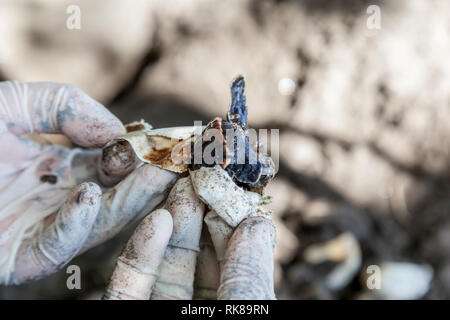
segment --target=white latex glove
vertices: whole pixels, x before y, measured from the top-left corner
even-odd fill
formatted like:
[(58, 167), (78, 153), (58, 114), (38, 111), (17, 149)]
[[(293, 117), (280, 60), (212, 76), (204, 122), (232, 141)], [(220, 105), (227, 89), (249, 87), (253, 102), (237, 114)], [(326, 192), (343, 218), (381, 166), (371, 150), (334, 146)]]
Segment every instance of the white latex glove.
[[(73, 149), (63, 146), (39, 144), (23, 136), (30, 133), (61, 133), (79, 146), (93, 148), (99, 147), (126, 131), (120, 121), (100, 104), (86, 95), (83, 91), (70, 85), (51, 83), (30, 83), (0, 82), (0, 284), (18, 284), (52, 274), (69, 262), (76, 255), (114, 236), (126, 225), (151, 211), (164, 197), (177, 178), (175, 174), (149, 165), (141, 166), (113, 188), (104, 191), (95, 183), (97, 174), (97, 162), (100, 150)], [(121, 178), (135, 167), (131, 166), (122, 172), (100, 168), (103, 182), (117, 181), (116, 174)]]
[(196, 297), (201, 298), (237, 299), (275, 299), (273, 284), (273, 250), (275, 239), (275, 230), (270, 220), (260, 217), (252, 217), (243, 221), (234, 230), (214, 212), (207, 213), (206, 221), (212, 240), (208, 239), (206, 230), (203, 230), (202, 252), (200, 252), (200, 239), (205, 211), (205, 205), (197, 198), (189, 177), (178, 180), (171, 192), (163, 209), (159, 209), (147, 216), (133, 234), (119, 258), (104, 297), (106, 299), (193, 299), (195, 283)]

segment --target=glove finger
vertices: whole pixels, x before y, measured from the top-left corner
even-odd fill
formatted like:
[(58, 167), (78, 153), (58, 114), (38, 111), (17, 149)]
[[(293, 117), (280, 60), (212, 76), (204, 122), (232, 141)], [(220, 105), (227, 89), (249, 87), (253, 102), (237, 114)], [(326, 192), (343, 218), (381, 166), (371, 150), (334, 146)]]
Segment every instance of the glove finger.
[(207, 226), (216, 252), (217, 259), (220, 264), (223, 260), (228, 243), (233, 233), (233, 228), (227, 223), (214, 211), (209, 211), (205, 218), (205, 222)]
[(162, 209), (158, 209), (143, 219), (128, 242), (118, 259), (105, 294), (103, 299), (112, 300), (149, 300), (154, 283), (159, 274), (159, 267), (161, 263), (172, 232), (173, 224), (171, 214), (166, 210)]
[(97, 166), (98, 170), (98, 176), (103, 185), (108, 186), (112, 186), (120, 181), (137, 167), (142, 162), (137, 157), (131, 145), (126, 141), (120, 141), (107, 147), (102, 150), (102, 155), (99, 159)]
[(64, 133), (72, 142), (85, 147), (99, 147), (114, 138), (125, 133), (125, 128), (119, 120), (101, 104), (90, 97), (80, 89), (71, 85), (46, 82), (36, 83), (7, 82), (0, 82), (0, 116), (5, 122), (12, 133), (18, 135), (34, 132), (47, 133)]
[(253, 217), (245, 220), (240, 224), (234, 233), (229, 242), (222, 265), (220, 284), (218, 291), (218, 299), (228, 300), (249, 299), (275, 299), (273, 283), (273, 274), (274, 270), (273, 261), (273, 251), (275, 239), (275, 230), (273, 224), (267, 219), (260, 217)]
[(193, 293), (193, 286), (196, 262), (199, 249), (199, 244), (205, 208), (204, 204), (198, 199), (193, 189), (189, 178), (181, 178), (175, 185), (171, 191), (164, 207), (171, 213), (173, 220), (173, 232), (162, 263), (160, 276), (154, 286), (151, 299), (155, 300), (162, 299), (192, 299)]
[(22, 243), (17, 255), (14, 274), (12, 282), (19, 283), (40, 278), (52, 274), (61, 268), (71, 260), (79, 251), (88, 236), (100, 207), (101, 193), (99, 186), (93, 183), (84, 183), (74, 188), (62, 207), (56, 215), (54, 222), (44, 229), (42, 233), (38, 236), (32, 239), (26, 240)]
[(200, 243), (200, 252), (197, 258), (197, 263), (195, 272), (194, 287), (194, 299), (211, 299), (209, 300), (217, 299), (217, 291), (219, 284), (220, 276), (219, 265), (211, 238), (207, 228), (203, 225)]
[(170, 188), (176, 180), (178, 176), (172, 172), (150, 165), (145, 165), (137, 169), (126, 178), (114, 187), (103, 194), (100, 211), (95, 222), (91, 232), (82, 250), (82, 252), (105, 241), (113, 237), (129, 224), (139, 220), (146, 214), (154, 209), (166, 196)]

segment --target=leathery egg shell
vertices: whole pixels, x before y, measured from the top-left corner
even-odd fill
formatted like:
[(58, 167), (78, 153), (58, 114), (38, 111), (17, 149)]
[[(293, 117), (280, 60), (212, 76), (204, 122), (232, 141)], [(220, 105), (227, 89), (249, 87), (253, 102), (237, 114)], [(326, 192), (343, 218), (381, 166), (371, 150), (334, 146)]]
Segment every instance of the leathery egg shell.
[(247, 217), (257, 215), (256, 210), (252, 202), (244, 190), (235, 184), (230, 177), (219, 165), (211, 167), (202, 167), (196, 170), (190, 170), (190, 176), (195, 192), (202, 201), (209, 205), (210, 208), (218, 213), (228, 224), (234, 228), (243, 220)]
[[(135, 122), (126, 126), (128, 133), (120, 137), (113, 140), (106, 145), (104, 149), (117, 143), (125, 141), (129, 144), (136, 155), (141, 161), (160, 167), (173, 172), (180, 173), (186, 172), (188, 168), (188, 163), (180, 161), (179, 163), (173, 161), (173, 151), (176, 146), (181, 146), (182, 142), (190, 143), (196, 132), (201, 133), (202, 127), (189, 126), (183, 127), (174, 127), (155, 129), (143, 121), (139, 122)], [(179, 147), (179, 153), (183, 152), (183, 148)], [(178, 154), (179, 159), (182, 159), (183, 154)]]

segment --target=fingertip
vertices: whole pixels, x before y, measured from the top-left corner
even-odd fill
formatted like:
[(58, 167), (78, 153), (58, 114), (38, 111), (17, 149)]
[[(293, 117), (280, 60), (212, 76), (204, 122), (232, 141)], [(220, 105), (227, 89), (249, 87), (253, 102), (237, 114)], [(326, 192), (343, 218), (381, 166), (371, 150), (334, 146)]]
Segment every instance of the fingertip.
[(85, 141), (80, 141), (81, 143), (80, 145), (84, 147), (88, 147), (101, 148), (110, 141), (125, 134), (126, 133), (125, 128), (118, 119), (114, 117), (118, 123), (113, 125), (110, 123), (97, 123), (93, 124), (94, 129), (92, 135), (88, 137)]
[(16, 264), (16, 272), (17, 278), (20, 283), (26, 281), (40, 278), (56, 271), (70, 261), (79, 252), (90, 233), (93, 225), (98, 214), (101, 202), (101, 191), (98, 185), (90, 182), (86, 182), (74, 187), (64, 203), (57, 213), (53, 222), (49, 225), (39, 234), (35, 238), (31, 238), (24, 241), (18, 250)]
[(113, 139), (118, 137), (119, 136), (126, 134), (126, 129), (122, 122), (112, 113), (105, 107), (101, 105), (99, 106), (103, 107), (106, 112), (104, 121), (103, 121), (105, 129), (105, 135), (104, 137), (100, 137), (100, 141), (99, 142), (103, 145)]
[[(125, 127), (119, 119), (108, 110), (105, 108), (106, 113), (105, 118), (99, 121), (100, 127), (98, 131), (99, 134), (94, 142), (97, 147), (101, 147), (110, 141), (127, 133)], [(96, 130), (95, 124), (93, 126)]]
[(158, 277), (161, 263), (162, 263), (172, 230), (172, 218), (169, 212), (163, 209), (157, 209), (143, 219), (135, 231), (122, 252), (117, 261), (116, 266), (106, 290), (104, 299), (137, 299), (148, 300), (152, 292), (153, 285)]
[(157, 209), (145, 217), (139, 225), (130, 239), (121, 255), (122, 258), (126, 260), (129, 265), (132, 265), (150, 274), (156, 274), (158, 267), (162, 260), (172, 232), (172, 218), (169, 212), (163, 209)]
[(170, 192), (165, 205), (165, 208), (169, 210), (172, 215), (174, 225), (172, 237), (170, 241), (171, 245), (182, 248), (197, 251), (199, 251), (199, 244), (205, 210), (205, 205), (196, 195), (189, 178), (185, 177), (178, 180)]
[(275, 245), (276, 235), (276, 230), (274, 224), (269, 219), (262, 217), (250, 217), (241, 222), (236, 231), (242, 234), (241, 237), (252, 239), (258, 236), (261, 237), (268, 238), (273, 247)]
[(242, 221), (241, 225), (243, 226), (241, 227), (253, 227), (257, 226), (267, 228), (274, 228), (272, 221), (264, 217), (260, 216), (253, 216), (255, 217), (250, 217)]
[(126, 133), (126, 129), (119, 119), (100, 103), (89, 96), (80, 88), (70, 85), (65, 85), (65, 89), (69, 94), (69, 98), (67, 104), (63, 109), (59, 110), (57, 118), (61, 131), (75, 143), (84, 147), (101, 147), (111, 140)]
[(60, 210), (60, 217), (56, 219), (61, 219), (76, 228), (85, 228), (90, 229), (94, 222), (99, 211), (101, 203), (102, 192), (100, 188), (97, 184), (90, 182), (85, 182), (73, 188), (71, 193), (67, 198), (63, 206)]
[(106, 186), (112, 186), (121, 180), (133, 170), (137, 166), (139, 162), (134, 151), (128, 142), (124, 141), (120, 141), (102, 149), (102, 155), (98, 161), (98, 172), (100, 181)]
[(57, 220), (61, 219), (61, 223), (68, 226), (70, 225), (73, 230), (79, 230), (80, 234), (88, 232), (91, 228), (97, 216), (100, 209), (102, 193), (101, 189), (97, 184), (90, 182), (85, 182), (73, 188), (72, 192), (68, 197), (64, 205), (60, 210), (60, 214), (57, 218)]
[(145, 218), (144, 217), (143, 223), (146, 227), (147, 231), (153, 232), (155, 231), (161, 234), (168, 235), (169, 239), (171, 235), (173, 230), (173, 220), (170, 212), (164, 209), (157, 209), (152, 213)]
[(218, 290), (218, 299), (275, 299), (273, 284), (273, 247), (275, 239), (275, 230), (273, 225), (270, 220), (262, 217), (252, 217), (245, 220), (238, 226), (231, 239), (228, 245), (221, 271), (221, 284)]
[(204, 221), (207, 226), (216, 252), (217, 258), (220, 262), (223, 259), (228, 242), (231, 237), (233, 233), (234, 229), (230, 226), (214, 211), (210, 211), (205, 215)]
[(171, 229), (173, 226), (173, 221), (172, 216), (168, 210), (164, 209), (159, 209), (155, 210), (153, 214), (152, 213), (153, 219), (157, 221), (157, 223), (169, 226), (170, 226)]
[(102, 193), (100, 188), (97, 184), (90, 182), (84, 182), (78, 186), (78, 193), (77, 202), (87, 205), (91, 206), (95, 206), (96, 204), (100, 202)]
[(102, 119), (94, 118), (90, 119), (84, 126), (84, 128), (80, 128), (80, 130), (63, 129), (63, 133), (76, 144), (82, 147), (91, 148), (100, 148), (113, 139), (125, 134), (125, 128), (116, 117), (111, 114), (110, 116)]

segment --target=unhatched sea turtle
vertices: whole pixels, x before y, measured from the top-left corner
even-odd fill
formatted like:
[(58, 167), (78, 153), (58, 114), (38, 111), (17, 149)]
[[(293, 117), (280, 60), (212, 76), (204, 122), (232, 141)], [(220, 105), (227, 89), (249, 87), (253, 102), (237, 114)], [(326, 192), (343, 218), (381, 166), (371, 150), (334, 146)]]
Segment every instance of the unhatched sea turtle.
[[(211, 167), (219, 164), (228, 174), (237, 185), (245, 189), (262, 193), (262, 190), (273, 177), (275, 173), (275, 168), (272, 159), (260, 151), (258, 145), (251, 145), (247, 125), (247, 113), (246, 98), (244, 93), (245, 85), (243, 76), (238, 76), (231, 85), (231, 104), (227, 116), (227, 120), (217, 117), (204, 127), (177, 127), (154, 129), (144, 121), (132, 123), (126, 126), (128, 134), (112, 141), (105, 147), (104, 154), (115, 148), (112, 152), (117, 156), (117, 149), (123, 147), (124, 140), (129, 143), (137, 156), (141, 161), (152, 164), (177, 173), (184, 173), (188, 170), (195, 171), (202, 167)], [(208, 136), (220, 137), (223, 147), (222, 158), (213, 163), (207, 163), (204, 159), (206, 149), (215, 139), (209, 140)], [(200, 162), (195, 161), (196, 144), (202, 152)], [(215, 135), (211, 135), (211, 130), (215, 130)], [(230, 136), (233, 141), (227, 141)]]
[[(244, 78), (240, 76), (233, 81), (231, 88), (231, 93), (232, 99), (230, 108), (227, 115), (227, 120), (217, 117), (207, 125), (203, 132), (202, 137), (208, 136), (208, 130), (214, 129), (221, 133), (223, 148), (223, 159), (219, 159), (219, 163), (226, 172), (228, 173), (235, 183), (249, 190), (260, 190), (266, 186), (275, 173), (274, 163), (271, 158), (260, 152), (258, 144), (252, 146), (249, 138), (247, 124), (247, 116), (248, 112), (246, 104), (246, 98), (244, 93), (245, 85)], [(207, 166), (204, 161), (198, 165), (193, 160), (190, 169), (195, 170), (202, 166)], [(209, 142), (205, 142), (204, 139), (197, 138), (194, 143), (201, 143), (204, 149)], [(239, 153), (241, 153), (241, 159), (239, 159)]]

